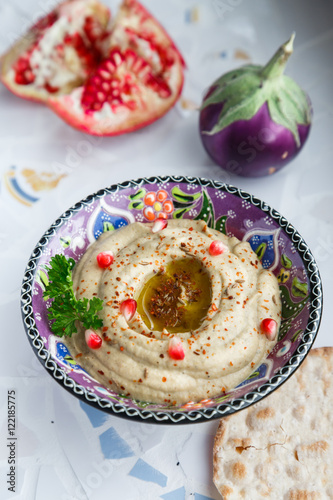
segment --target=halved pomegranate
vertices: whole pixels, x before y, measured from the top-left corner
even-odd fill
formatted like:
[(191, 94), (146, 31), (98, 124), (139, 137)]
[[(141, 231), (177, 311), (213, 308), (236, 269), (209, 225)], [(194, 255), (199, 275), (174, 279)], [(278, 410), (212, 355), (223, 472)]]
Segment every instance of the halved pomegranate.
[(181, 92), (183, 84), (183, 71), (184, 63), (181, 55), (170, 38), (162, 27), (140, 3), (135, 0), (124, 0), (113, 26), (108, 42), (109, 46), (109, 54), (82, 86), (75, 89), (69, 95), (51, 96), (47, 103), (58, 115), (72, 126), (87, 133), (103, 136), (122, 134), (146, 126), (164, 115), (176, 102)]
[(67, 94), (78, 86), (83, 84), (107, 53), (108, 46), (105, 50), (105, 40), (109, 35), (107, 28), (110, 16), (109, 10), (96, 0), (66, 0), (58, 5), (54, 10), (36, 23), (22, 38), (18, 40), (10, 50), (2, 56), (1, 80), (12, 92), (22, 97), (42, 102), (46, 102), (50, 95)]

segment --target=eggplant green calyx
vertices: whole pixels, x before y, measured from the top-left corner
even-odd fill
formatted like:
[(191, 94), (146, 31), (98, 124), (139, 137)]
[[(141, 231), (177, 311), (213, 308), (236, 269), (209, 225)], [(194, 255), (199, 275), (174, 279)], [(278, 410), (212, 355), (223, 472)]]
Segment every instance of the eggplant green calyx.
[(267, 104), (271, 120), (289, 130), (293, 135), (297, 147), (301, 147), (298, 125), (311, 125), (311, 105), (306, 94), (293, 79), (283, 74), (284, 69), (289, 58), (293, 51), (293, 42), (295, 35), (294, 33), (289, 40), (278, 49), (266, 66), (252, 65), (247, 65), (227, 73), (215, 81), (202, 104), (201, 110), (211, 105), (222, 104), (222, 108), (217, 121), (211, 130), (203, 130), (201, 134), (214, 135), (239, 120), (251, 120), (263, 105)]
[(293, 52), (293, 44), (295, 36), (295, 33), (293, 33), (290, 39), (281, 46), (276, 52), (267, 64), (263, 68), (261, 72), (262, 79), (270, 79), (274, 78), (279, 77), (283, 74), (286, 64), (289, 58)]

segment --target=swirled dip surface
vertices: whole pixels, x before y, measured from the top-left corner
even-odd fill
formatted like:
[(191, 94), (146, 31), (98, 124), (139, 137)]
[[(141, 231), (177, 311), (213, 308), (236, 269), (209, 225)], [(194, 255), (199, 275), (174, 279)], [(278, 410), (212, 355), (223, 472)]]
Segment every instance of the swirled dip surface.
[[(135, 223), (113, 232), (104, 234), (90, 247), (76, 266), (74, 273), (74, 287), (78, 298), (97, 296), (104, 300), (104, 307), (100, 314), (104, 325), (100, 334), (104, 340), (99, 350), (90, 350), (86, 344), (83, 329), (66, 341), (73, 357), (79, 355), (78, 361), (91, 375), (108, 388), (136, 399), (149, 402), (177, 404), (211, 398), (235, 387), (249, 376), (273, 348), (275, 341), (269, 341), (260, 330), (260, 323), (265, 318), (272, 318), (280, 325), (281, 306), (278, 282), (274, 275), (263, 267), (247, 242), (241, 242), (235, 237), (230, 238), (210, 228), (202, 221), (182, 220), (169, 222), (167, 228), (153, 234), (150, 224)], [(137, 299), (145, 283), (170, 262), (186, 257), (199, 259), (209, 276), (211, 287), (211, 305), (199, 328), (193, 331), (177, 333), (185, 352), (185, 358), (181, 360), (172, 360), (168, 353), (170, 338), (175, 334), (165, 331), (150, 331), (137, 311), (128, 324), (120, 310), (120, 303), (129, 298)], [(107, 269), (99, 268), (95, 257), (102, 251), (112, 251), (115, 258), (113, 264)], [(211, 256), (208, 250), (212, 240), (221, 240), (227, 248), (225, 252), (216, 256)]]

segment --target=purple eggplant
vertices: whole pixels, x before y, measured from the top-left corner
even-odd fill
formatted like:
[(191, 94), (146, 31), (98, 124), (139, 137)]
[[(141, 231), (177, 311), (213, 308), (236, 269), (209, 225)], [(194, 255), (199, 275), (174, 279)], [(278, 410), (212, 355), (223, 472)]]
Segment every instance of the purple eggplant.
[(266, 66), (247, 65), (227, 73), (214, 82), (204, 98), (200, 111), (199, 127), (202, 142), (207, 152), (215, 162), (225, 170), (247, 177), (258, 177), (274, 173), (291, 161), (301, 150), (308, 136), (311, 127), (312, 109), (309, 97), (291, 78), (283, 74), (286, 63), (293, 50), (294, 33), (290, 39), (280, 47)]

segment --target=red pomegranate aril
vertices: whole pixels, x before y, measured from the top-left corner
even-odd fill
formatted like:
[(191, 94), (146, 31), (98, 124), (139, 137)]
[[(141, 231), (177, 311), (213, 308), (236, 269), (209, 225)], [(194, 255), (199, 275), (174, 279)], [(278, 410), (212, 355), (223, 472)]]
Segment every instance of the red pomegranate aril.
[(127, 100), (126, 105), (130, 110), (134, 110), (138, 107), (137, 106), (136, 102), (132, 100), (133, 101), (128, 101)]
[(88, 89), (84, 95), (82, 99), (82, 100), (88, 104), (90, 104), (94, 102), (95, 100), (95, 98), (91, 90), (89, 91)]
[(119, 50), (115, 50), (112, 55), (112, 58), (114, 63), (116, 67), (118, 67), (122, 64), (124, 59), (122, 55)]
[(96, 258), (98, 266), (101, 268), (106, 268), (110, 266), (114, 261), (114, 257), (112, 253), (110, 252), (102, 252), (98, 254)]
[(30, 68), (30, 64), (29, 59), (26, 58), (26, 57), (23, 57), (19, 58), (15, 65), (15, 69), (19, 72), (23, 72), (27, 69)]
[(27, 81), (32, 82), (35, 80), (35, 76), (32, 71), (32, 70), (27, 69), (24, 73), (24, 76)]
[(107, 82), (103, 82), (101, 86), (102, 88), (105, 92), (109, 92), (111, 87), (110, 88), (110, 84)]
[(20, 85), (27, 85), (33, 83), (35, 79), (35, 76), (32, 70), (29, 59), (25, 56), (19, 58), (15, 64), (14, 67), (15, 72), (16, 70), (15, 77), (15, 82)]
[(102, 107), (102, 104), (98, 102), (94, 102), (90, 107), (90, 111), (100, 111)]
[(213, 241), (212, 241), (209, 247), (209, 254), (212, 256), (217, 256), (223, 253), (226, 249), (225, 245), (220, 241), (219, 240), (215, 240)]
[(64, 37), (64, 44), (69, 45), (71, 44), (72, 40), (72, 36), (67, 33)]
[(47, 82), (44, 86), (47, 91), (52, 94), (53, 93), (55, 93), (59, 91), (59, 88), (58, 87), (54, 87), (52, 86), (48, 83)]
[(127, 299), (122, 302), (120, 306), (120, 310), (126, 321), (128, 322), (132, 319), (136, 312), (137, 306), (137, 302), (133, 299)]
[(112, 104), (111, 105), (112, 112), (116, 114), (118, 111), (119, 113), (119, 108), (122, 103), (120, 100), (114, 100)]
[(167, 220), (166, 219), (158, 218), (154, 223), (152, 227), (152, 232), (155, 233), (160, 231), (166, 228), (168, 224)]
[(83, 28), (86, 35), (89, 41), (93, 44), (99, 39), (103, 33), (103, 31), (101, 28), (100, 24), (95, 21), (91, 16), (87, 16), (85, 20), (85, 23)]
[(267, 339), (271, 341), (275, 340), (277, 332), (277, 323), (274, 319), (270, 318), (265, 318), (261, 323), (261, 332), (266, 335)]
[(14, 80), (16, 84), (21, 85), (25, 84), (26, 83), (24, 78), (23, 77), (20, 73), (16, 73), (15, 76)]
[(168, 353), (171, 358), (175, 360), (183, 360), (185, 357), (185, 352), (183, 347), (182, 342), (177, 336), (175, 336), (170, 339), (168, 349)]
[(18, 72), (15, 76), (15, 83), (22, 85), (24, 85), (29, 84), (23, 74), (19, 73)]
[(104, 63), (106, 71), (111, 72), (109, 73), (113, 73), (115, 69), (115, 67), (113, 63), (109, 60), (108, 60)]
[(95, 350), (100, 348), (102, 344), (102, 339), (97, 333), (90, 329), (89, 329), (85, 331), (85, 339), (87, 344), (90, 349), (94, 349)]
[(137, 58), (134, 62), (131, 69), (136, 73), (138, 74), (140, 71), (141, 70), (147, 66), (147, 64), (145, 64), (143, 60)]
[(112, 78), (111, 74), (106, 70), (102, 68), (102, 69), (99, 70), (99, 73), (101, 77), (105, 80), (108, 80)]
[(103, 102), (105, 101), (105, 94), (99, 91), (100, 92), (97, 92), (96, 96), (98, 101)]
[[(108, 102), (111, 106), (113, 112), (117, 105), (127, 106), (131, 110), (135, 110), (137, 107), (135, 100), (131, 99), (123, 102), (122, 95), (133, 95), (139, 93), (139, 86), (133, 82), (132, 72), (139, 81), (148, 86), (162, 98), (167, 98), (171, 96), (171, 91), (164, 79), (157, 75), (153, 75), (151, 66), (140, 56), (130, 49), (126, 49), (123, 54), (119, 48), (113, 48), (109, 56), (108, 60), (104, 61), (99, 68), (97, 74), (93, 75), (87, 83), (83, 93), (81, 102), (85, 111), (97, 111), (102, 108), (98, 103), (96, 106), (95, 101), (102, 102)], [(122, 78), (122, 81), (119, 80), (117, 68), (124, 64), (128, 70)], [(86, 98), (87, 93), (92, 94), (93, 100)], [(106, 94), (102, 97), (99, 93), (100, 89)], [(105, 85), (109, 83), (111, 88)], [(113, 99), (119, 97), (119, 101)], [(110, 99), (110, 92), (113, 97)]]
[(147, 78), (145, 82), (148, 86), (149, 86), (162, 97), (165, 98), (169, 97), (171, 95), (171, 91), (168, 85), (162, 79), (155, 76), (150, 73)]

